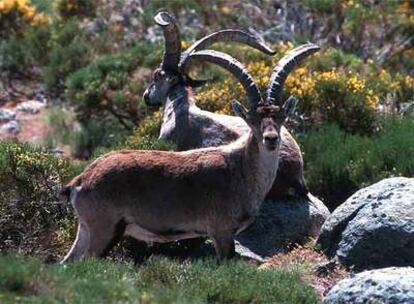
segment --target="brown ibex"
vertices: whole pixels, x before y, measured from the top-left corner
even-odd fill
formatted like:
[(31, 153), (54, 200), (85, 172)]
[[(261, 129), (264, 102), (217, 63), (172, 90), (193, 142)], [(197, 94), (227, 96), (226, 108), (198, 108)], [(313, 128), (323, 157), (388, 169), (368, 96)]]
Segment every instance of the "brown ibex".
[(296, 101), (292, 96), (283, 104), (280, 93), (282, 87), (278, 82), (278, 75), (283, 75), (291, 69), (294, 61), (301, 60), (313, 51), (303, 48), (284, 57), (282, 66), (277, 66), (269, 86), (268, 95), (264, 102), (258, 88), (240, 62), (229, 56), (200, 51), (199, 54), (221, 65), (230, 67), (247, 91), (249, 110), (245, 109), (239, 102), (233, 102), (233, 109), (248, 125), (251, 129), (229, 145), (177, 152), (129, 150), (111, 152), (97, 159), (62, 190), (64, 194), (69, 195), (79, 219), (78, 231), (75, 242), (63, 262), (93, 255), (98, 256), (104, 255), (122, 235), (129, 235), (140, 240), (154, 242), (166, 242), (203, 236), (212, 238), (219, 259), (230, 257), (234, 254), (234, 235), (246, 228), (253, 220), (261, 204), (272, 185), (277, 173), (281, 126), (294, 108)]
[[(232, 41), (244, 43), (269, 55), (275, 54), (259, 37), (237, 30), (222, 30), (209, 35), (197, 41), (181, 54), (181, 43), (179, 31), (174, 18), (165, 12), (159, 12), (154, 19), (156, 23), (162, 27), (165, 39), (165, 52), (161, 67), (154, 72), (153, 80), (144, 94), (144, 100), (148, 106), (163, 106), (163, 118), (159, 138), (174, 143), (180, 151), (204, 147), (212, 147), (230, 143), (249, 130), (248, 125), (241, 119), (237, 117), (213, 113), (202, 110), (196, 106), (189, 95), (188, 90), (205, 84), (206, 80), (198, 81), (191, 79), (188, 75), (190, 63), (194, 61), (208, 61), (220, 65), (218, 61), (214, 60), (214, 56), (223, 56), (222, 53), (210, 51), (199, 52), (217, 42), (226, 41)], [(296, 142), (286, 128), (282, 126), (281, 133), (281, 145), (279, 159), (279, 169), (273, 186), (268, 194), (268, 198), (276, 198), (285, 196), (291, 193), (302, 195), (308, 192), (303, 173), (303, 161), (300, 149)], [(319, 49), (316, 45), (308, 44), (298, 49), (305, 48), (310, 51), (315, 51)], [(278, 75), (278, 80), (282, 86), (288, 74)], [(225, 69), (234, 74), (231, 66), (221, 65)], [(293, 65), (297, 63), (293, 61)]]

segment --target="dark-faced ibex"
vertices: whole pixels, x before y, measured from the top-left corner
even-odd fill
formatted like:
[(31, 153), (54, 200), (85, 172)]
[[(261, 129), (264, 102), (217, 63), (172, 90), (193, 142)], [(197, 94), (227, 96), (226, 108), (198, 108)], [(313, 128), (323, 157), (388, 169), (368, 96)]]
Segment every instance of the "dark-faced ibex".
[(97, 159), (63, 189), (63, 193), (68, 195), (77, 213), (79, 222), (76, 240), (63, 262), (93, 255), (98, 256), (104, 255), (123, 234), (148, 242), (166, 242), (203, 236), (208, 236), (213, 240), (217, 255), (221, 259), (232, 256), (234, 252), (233, 236), (250, 225), (272, 185), (277, 173), (280, 144), (280, 134), (283, 123), (291, 113), (296, 103), (295, 99), (291, 97), (283, 104), (280, 93), (282, 87), (278, 80), (278, 76), (289, 72), (296, 60), (300, 60), (310, 54), (312, 50), (303, 48), (285, 56), (282, 60), (283, 65), (277, 66), (269, 86), (267, 99), (263, 100), (258, 88), (240, 62), (227, 55), (218, 56), (203, 52), (199, 54), (231, 69), (247, 91), (249, 110), (245, 109), (239, 102), (233, 102), (233, 108), (236, 114), (246, 122), (250, 130), (229, 145), (178, 152), (129, 150), (111, 152)]
[[(217, 42), (232, 41), (243, 43), (270, 55), (275, 54), (259, 37), (237, 30), (225, 30), (216, 32), (199, 40), (182, 53), (180, 35), (174, 18), (165, 12), (157, 13), (155, 19), (156, 23), (162, 27), (165, 39), (165, 52), (161, 67), (154, 72), (153, 80), (144, 94), (144, 99), (147, 105), (154, 106), (163, 106), (163, 118), (159, 138), (174, 143), (180, 151), (197, 148), (218, 146), (230, 143), (249, 130), (248, 125), (239, 117), (217, 114), (202, 110), (196, 106), (187, 90), (199, 86), (207, 82), (193, 80), (188, 75), (190, 64), (195, 61), (206, 61), (217, 64), (235, 74), (232, 65), (222, 64), (215, 58), (227, 56), (219, 52), (202, 50)], [(268, 198), (276, 198), (285, 196), (291, 193), (302, 195), (308, 192), (303, 173), (303, 161), (300, 149), (296, 142), (286, 128), (282, 126), (281, 133), (281, 145), (279, 157), (279, 169), (273, 186), (268, 194)], [(295, 50), (306, 49), (308, 53), (318, 50), (319, 46), (308, 44)], [(283, 74), (278, 73), (277, 80), (282, 87), (288, 73)], [(284, 71), (289, 70), (283, 66), (286, 62), (282, 60), (279, 68)], [(289, 72), (297, 62), (294, 59), (290, 64)]]

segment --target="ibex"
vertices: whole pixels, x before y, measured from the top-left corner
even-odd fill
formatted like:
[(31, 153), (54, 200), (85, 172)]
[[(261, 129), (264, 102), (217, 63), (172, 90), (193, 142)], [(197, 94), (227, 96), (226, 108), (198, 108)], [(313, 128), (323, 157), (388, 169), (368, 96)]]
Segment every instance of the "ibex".
[(289, 73), (295, 61), (300, 60), (312, 53), (312, 49), (303, 48), (285, 56), (282, 60), (283, 65), (277, 66), (272, 75), (267, 98), (263, 100), (256, 84), (241, 63), (229, 56), (200, 52), (199, 54), (220, 65), (230, 67), (247, 91), (249, 111), (236, 101), (232, 103), (234, 112), (246, 122), (250, 130), (235, 141), (227, 145), (179, 152), (158, 151), (125, 150), (108, 153), (96, 160), (63, 189), (63, 193), (69, 196), (79, 218), (79, 222), (76, 240), (63, 262), (74, 260), (91, 255), (103, 256), (122, 235), (128, 235), (147, 242), (167, 242), (184, 239), (207, 236), (213, 240), (217, 256), (222, 259), (234, 256), (234, 235), (248, 227), (272, 185), (277, 174), (281, 127), (296, 105), (296, 101), (292, 96), (283, 104), (281, 97), (282, 86), (278, 81), (280, 76)]
[[(217, 42), (224, 41), (232, 41), (244, 43), (269, 55), (275, 54), (260, 38), (238, 30), (222, 30), (209, 35), (197, 41), (181, 54), (181, 43), (179, 31), (174, 18), (165, 12), (160, 12), (154, 17), (155, 22), (162, 27), (165, 39), (165, 51), (163, 60), (160, 67), (153, 73), (153, 80), (144, 94), (144, 100), (148, 106), (163, 106), (163, 118), (159, 138), (174, 143), (180, 151), (197, 148), (218, 146), (230, 143), (249, 130), (248, 126), (242, 119), (232, 116), (217, 114), (202, 110), (195, 105), (188, 91), (195, 87), (205, 84), (206, 80), (198, 81), (191, 79), (188, 75), (190, 63), (194, 61), (208, 61), (220, 65), (231, 73), (235, 73), (232, 65), (222, 64), (213, 58), (225, 56), (221, 53), (210, 51), (200, 51)], [(279, 156), (279, 169), (273, 186), (268, 194), (269, 198), (282, 197), (292, 193), (299, 195), (307, 194), (308, 191), (303, 173), (303, 161), (300, 149), (296, 142), (286, 128), (282, 126), (281, 133), (281, 144)], [(288, 74), (278, 74), (278, 85), (282, 86)], [(319, 48), (311, 43), (302, 47), (315, 52)], [(296, 64), (295, 60), (290, 64)]]

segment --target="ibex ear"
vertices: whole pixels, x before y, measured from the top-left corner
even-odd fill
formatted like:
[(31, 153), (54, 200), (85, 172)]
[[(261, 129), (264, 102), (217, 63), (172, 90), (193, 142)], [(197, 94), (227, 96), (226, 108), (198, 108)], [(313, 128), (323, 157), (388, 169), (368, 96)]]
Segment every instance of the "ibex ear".
[(248, 121), (248, 112), (246, 108), (238, 101), (237, 100), (233, 100), (232, 103), (232, 108), (235, 114), (240, 117), (246, 121)]
[(289, 118), (293, 113), (298, 102), (298, 101), (294, 96), (290, 96), (286, 102), (285, 103), (283, 107), (283, 111), (284, 115), (285, 118)]

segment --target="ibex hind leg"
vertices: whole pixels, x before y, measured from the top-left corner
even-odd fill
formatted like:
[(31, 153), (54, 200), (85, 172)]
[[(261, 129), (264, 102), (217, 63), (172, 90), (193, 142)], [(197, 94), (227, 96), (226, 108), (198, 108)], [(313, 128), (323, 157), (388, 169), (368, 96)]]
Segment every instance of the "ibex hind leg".
[(81, 258), (85, 254), (89, 247), (89, 243), (90, 239), (88, 227), (83, 223), (79, 222), (76, 238), (69, 252), (64, 258), (61, 262), (61, 263), (65, 263), (71, 261), (77, 260)]
[(71, 249), (62, 262), (63, 263), (70, 261), (73, 261), (92, 256), (101, 257), (105, 256), (116, 243), (120, 240), (124, 233), (125, 227), (125, 223), (122, 221), (115, 223), (103, 218), (99, 218), (100, 222), (89, 223), (81, 221), (79, 225), (76, 239)]
[(98, 202), (84, 193), (80, 187), (77, 187), (71, 196), (71, 201), (78, 214), (79, 222), (78, 230), (76, 239), (71, 249), (62, 262), (72, 261), (91, 256), (104, 256), (122, 236), (125, 230), (125, 224), (122, 218), (115, 214), (109, 212), (105, 209), (101, 207), (103, 202)]

